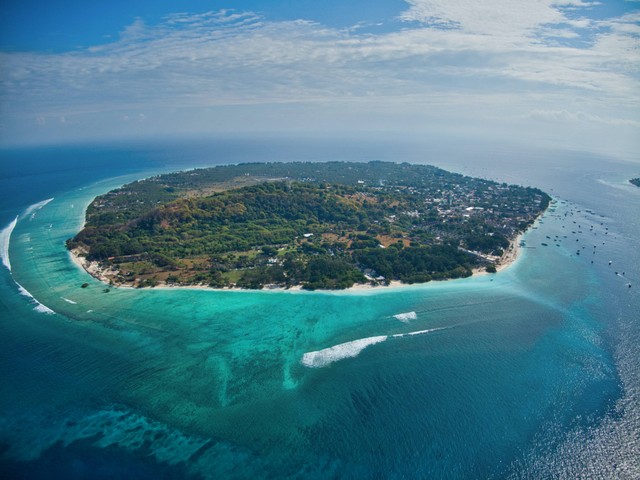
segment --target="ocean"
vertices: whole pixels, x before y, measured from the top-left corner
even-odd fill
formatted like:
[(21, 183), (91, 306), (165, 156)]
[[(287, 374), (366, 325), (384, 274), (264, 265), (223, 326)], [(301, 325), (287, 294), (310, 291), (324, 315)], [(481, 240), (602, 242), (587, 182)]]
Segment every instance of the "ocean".
[[(384, 478), (475, 479), (640, 478), (640, 189), (627, 182), (640, 174), (640, 163), (588, 153), (483, 144), (447, 146), (376, 142), (236, 138), (177, 143), (62, 146), (0, 151), (0, 466), (1, 479), (53, 479)], [(162, 172), (219, 164), (282, 160), (388, 160), (431, 164), (464, 174), (542, 188), (554, 197), (553, 205), (525, 236), (519, 260), (499, 274), (400, 288), (342, 292), (225, 291), (108, 288), (72, 263), (63, 243), (82, 227), (86, 205), (97, 195), (128, 182)]]

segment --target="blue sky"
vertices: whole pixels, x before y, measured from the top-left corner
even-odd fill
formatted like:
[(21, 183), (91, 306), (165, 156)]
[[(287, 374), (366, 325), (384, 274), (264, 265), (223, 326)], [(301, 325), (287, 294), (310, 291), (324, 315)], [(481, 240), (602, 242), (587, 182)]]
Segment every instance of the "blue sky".
[(298, 0), (274, 1), (246, 0), (228, 2), (201, 0), (178, 1), (174, 0), (138, 1), (124, 0), (94, 0), (90, 2), (78, 0), (9, 0), (1, 7), (3, 15), (0, 19), (0, 47), (4, 50), (24, 50), (56, 52), (107, 43), (115, 38), (124, 27), (138, 18), (150, 24), (156, 24), (168, 15), (185, 12), (196, 14), (224, 9), (239, 11), (249, 11), (260, 14), (271, 21), (306, 19), (337, 28), (347, 28), (362, 22), (372, 25), (383, 23), (387, 29), (398, 28), (401, 22), (395, 17), (407, 6), (403, 0), (374, 1), (366, 0)]
[(123, 138), (254, 134), (285, 135), (383, 135), (399, 139), (437, 137), (505, 139), (573, 149), (584, 149), (638, 157), (640, 145), (640, 1), (543, 0), (441, 0), (335, 1), (291, 0), (278, 2), (254, 1), (75, 1), (7, 0), (0, 8), (0, 145), (99, 141)]

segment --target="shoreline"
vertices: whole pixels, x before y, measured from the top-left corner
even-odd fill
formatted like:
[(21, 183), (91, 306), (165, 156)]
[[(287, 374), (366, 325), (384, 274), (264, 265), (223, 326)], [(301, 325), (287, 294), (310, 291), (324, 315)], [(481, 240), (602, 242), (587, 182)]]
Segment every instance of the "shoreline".
[[(108, 272), (117, 273), (115, 269), (102, 267), (97, 261), (88, 261), (85, 256), (86, 252), (80, 249), (67, 250), (72, 262), (77, 266), (85, 271), (94, 278), (102, 282), (108, 287), (131, 289), (152, 289), (159, 290), (182, 289), (228, 292), (234, 291), (239, 292), (304, 292), (303, 288), (299, 285), (288, 288), (282, 287), (271, 287), (265, 286), (261, 289), (247, 289), (235, 287), (216, 288), (205, 285), (174, 285), (161, 282), (156, 287), (138, 287), (133, 284), (122, 284), (116, 283), (107, 274)], [(425, 285), (435, 282), (444, 282), (458, 279), (446, 279), (423, 283), (406, 284), (394, 279), (387, 285), (356, 284), (346, 289), (338, 290), (309, 290), (309, 292), (350, 292), (373, 291), (385, 291)], [(495, 263), (497, 273), (503, 271), (512, 265), (520, 256), (521, 250), (520, 243), (526, 231), (518, 234), (504, 253)], [(478, 277), (496, 274), (487, 272), (485, 268), (480, 267), (472, 269), (472, 275), (464, 278)]]
[[(509, 243), (511, 244), (496, 263), (496, 273), (503, 271), (517, 261), (522, 250), (520, 246), (523, 237), (526, 232), (518, 234), (514, 240)], [(483, 268), (477, 268), (473, 270), (473, 276), (477, 276), (492, 275)]]

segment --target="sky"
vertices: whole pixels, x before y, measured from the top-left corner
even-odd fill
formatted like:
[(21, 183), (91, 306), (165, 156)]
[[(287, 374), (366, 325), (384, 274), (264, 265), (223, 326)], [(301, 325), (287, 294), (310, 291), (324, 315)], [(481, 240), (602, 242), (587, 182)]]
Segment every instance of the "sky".
[(511, 141), (640, 158), (640, 1), (634, 0), (287, 0), (283, 1), (127, 0), (5, 0), (0, 7), (0, 147), (145, 138), (186, 138), (230, 135), (369, 136), (377, 138)]

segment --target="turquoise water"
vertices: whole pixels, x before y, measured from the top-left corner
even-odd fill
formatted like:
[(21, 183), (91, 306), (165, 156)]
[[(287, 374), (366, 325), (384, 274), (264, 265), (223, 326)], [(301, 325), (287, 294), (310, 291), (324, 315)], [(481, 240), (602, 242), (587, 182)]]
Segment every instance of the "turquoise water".
[[(43, 188), (25, 193), (16, 184), (26, 185), (39, 175), (9, 179), (16, 194), (2, 199), (3, 228), (18, 216), (8, 250), (11, 268), (0, 271), (0, 374), (0, 467), (8, 478), (570, 478), (637, 478), (640, 424), (638, 363), (640, 263), (638, 248), (640, 194), (624, 181), (639, 165), (594, 158), (580, 158), (581, 176), (569, 167), (579, 159), (568, 156), (564, 168), (527, 170), (523, 165), (480, 159), (472, 166), (449, 159), (449, 169), (538, 186), (551, 192), (558, 201), (525, 237), (526, 246), (517, 262), (500, 274), (403, 288), (331, 293), (108, 289), (72, 263), (63, 243), (82, 227), (84, 207), (97, 195), (132, 179), (181, 166), (161, 161), (157, 151), (131, 153), (125, 150), (112, 153), (115, 165), (89, 180), (81, 167), (57, 184), (40, 177)], [(75, 159), (93, 154), (89, 148), (66, 153)], [(185, 166), (197, 165), (197, 155), (182, 157)], [(356, 151), (359, 161), (370, 153)], [(34, 163), (43, 153), (31, 152)], [(56, 169), (41, 175), (61, 175)]]

